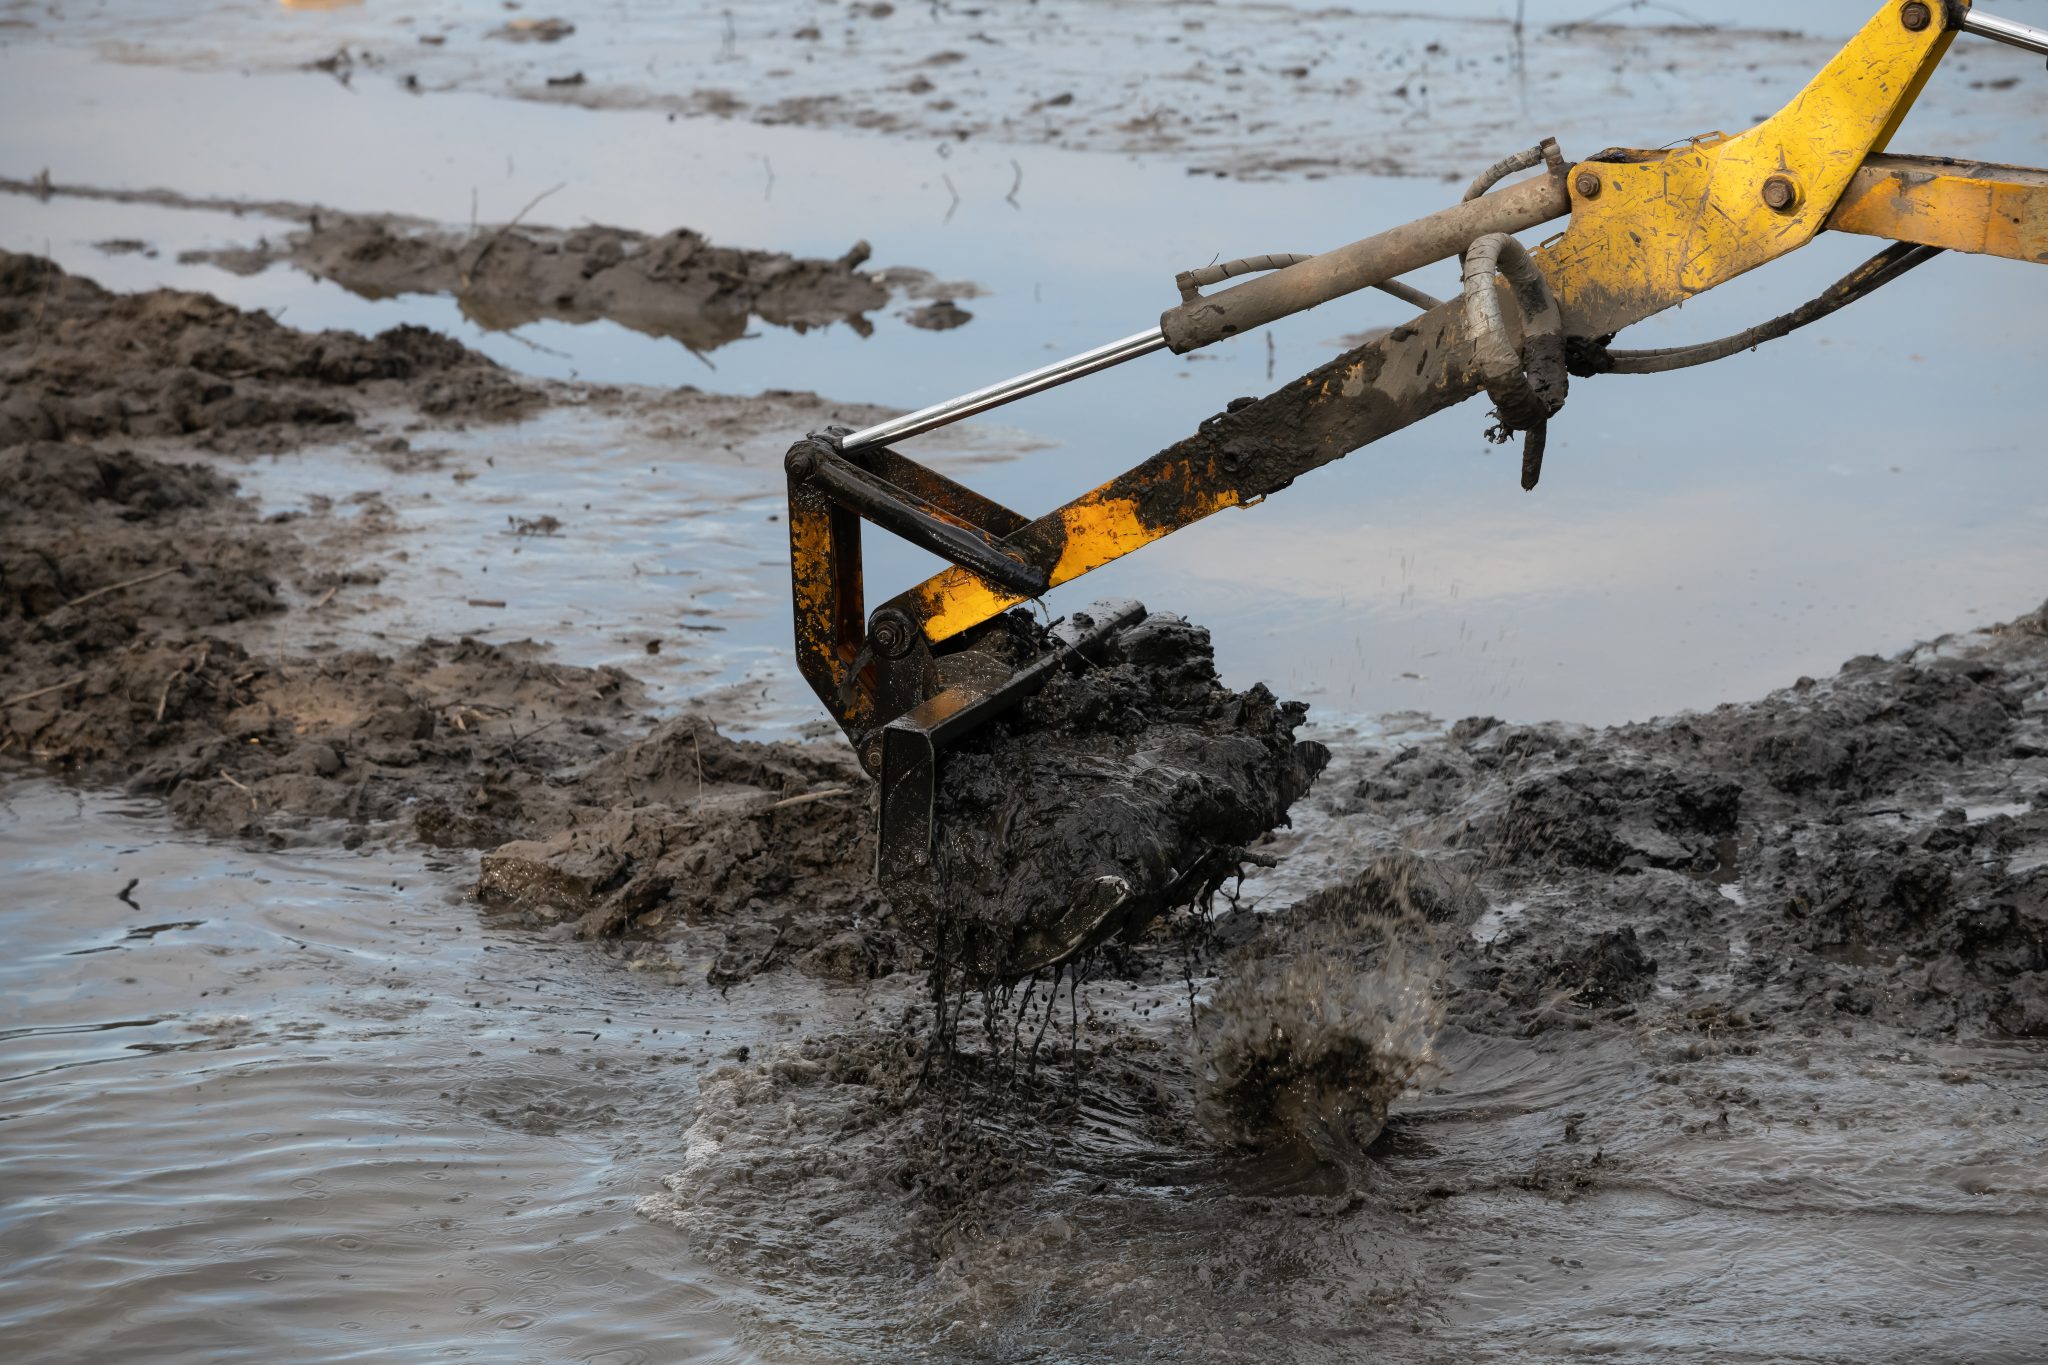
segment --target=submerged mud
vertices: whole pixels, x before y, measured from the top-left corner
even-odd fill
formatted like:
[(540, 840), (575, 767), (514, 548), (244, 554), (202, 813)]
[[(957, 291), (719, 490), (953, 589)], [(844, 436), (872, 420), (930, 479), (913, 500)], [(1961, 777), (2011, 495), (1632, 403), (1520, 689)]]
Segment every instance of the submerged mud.
[(1240, 694), (1221, 684), (1207, 631), (1163, 612), (1113, 636), (1099, 662), (1056, 675), (1012, 714), (941, 755), (935, 817), (936, 860), (943, 887), (941, 952), (979, 978), (1009, 980), (1046, 967), (1119, 934), (1136, 935), (1162, 913), (1207, 899), (1251, 857), (1250, 848), (1279, 825), (1329, 759), (1324, 745), (1294, 738), (1308, 711), (1302, 703), (1281, 703), (1261, 683)]

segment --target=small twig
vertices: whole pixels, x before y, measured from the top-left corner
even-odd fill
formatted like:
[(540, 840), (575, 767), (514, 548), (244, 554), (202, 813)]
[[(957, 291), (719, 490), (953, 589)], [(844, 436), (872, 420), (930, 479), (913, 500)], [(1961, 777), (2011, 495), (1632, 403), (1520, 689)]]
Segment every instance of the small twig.
[(106, 595), (155, 580), (180, 571), (183, 565), (174, 565), (93, 590), (64, 602), (58, 609), (73, 607)]
[(837, 787), (816, 792), (802, 794), (777, 800), (761, 808), (762, 813), (809, 803), (849, 794), (850, 788)]
[(133, 898), (131, 894), (139, 884), (140, 878), (131, 878), (127, 883), (117, 894), (118, 899), (139, 910), (140, 906)]
[(500, 227), (485, 244), (464, 273), (462, 280), (462, 289), (467, 290), (473, 281), (476, 273), (504, 236), (520, 223), (530, 211), (546, 199), (566, 187), (566, 181), (541, 192), (532, 199), (507, 223)]
[(1024, 174), (1020, 162), (1012, 158), (1011, 163), (1015, 176), (1013, 184), (1005, 197), (1007, 202), (1014, 208), (1021, 209), (1017, 196), (1023, 182)]
[(538, 726), (521, 736), (515, 732), (513, 738), (506, 751), (508, 755), (526, 741), (560, 723), (565, 717), (559, 717)]
[(10, 706), (28, 701), (69, 688), (86, 680), (89, 675), (82, 673), (65, 681), (0, 701), (0, 707)]
[(697, 722), (693, 722), (691, 734), (697, 781), (697, 795), (700, 802), (703, 796), (704, 778), (701, 750), (698, 740), (698, 733)]
[(957, 190), (948, 173), (942, 172), (942, 179), (952, 197), (947, 213), (942, 221), (948, 224), (962, 202)]
[(317, 610), (323, 607), (334, 598), (339, 589), (339, 583), (331, 586), (316, 600), (311, 605), (309, 610)]
[(251, 788), (236, 779), (223, 768), (219, 772), (219, 776), (230, 785), (242, 791), (249, 799), (253, 811), (260, 809), (258, 798)]
[(159, 700), (155, 708), (153, 719), (155, 723), (162, 723), (167, 707), (168, 694), (176, 680), (186, 672), (186, 665), (181, 665), (166, 680), (160, 693)]

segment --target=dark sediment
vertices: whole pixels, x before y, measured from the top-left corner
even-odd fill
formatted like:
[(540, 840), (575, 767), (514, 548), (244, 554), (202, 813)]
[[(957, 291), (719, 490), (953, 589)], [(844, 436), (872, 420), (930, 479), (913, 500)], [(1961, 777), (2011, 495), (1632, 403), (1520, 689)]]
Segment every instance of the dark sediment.
[(941, 757), (936, 822), (937, 862), (943, 879), (942, 952), (977, 977), (1000, 979), (1019, 977), (1121, 933), (1134, 936), (1162, 913), (1206, 898), (1245, 863), (1249, 848), (1281, 824), (1329, 758), (1323, 745), (1293, 739), (1307, 707), (1278, 701), (1262, 684), (1240, 694), (1220, 684), (1207, 631), (1160, 613), (1117, 635), (1099, 665), (1057, 675), (1012, 715), (967, 738)]

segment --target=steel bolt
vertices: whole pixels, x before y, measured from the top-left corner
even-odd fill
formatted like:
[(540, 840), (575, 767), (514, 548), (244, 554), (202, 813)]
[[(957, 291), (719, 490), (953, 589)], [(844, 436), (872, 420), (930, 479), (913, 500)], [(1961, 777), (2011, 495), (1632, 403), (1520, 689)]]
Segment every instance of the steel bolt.
[(815, 473), (819, 465), (816, 450), (807, 442), (801, 442), (791, 448), (785, 458), (785, 469), (788, 476), (798, 482), (807, 482)]
[(888, 659), (900, 659), (910, 651), (915, 633), (912, 623), (900, 612), (888, 608), (877, 612), (870, 621), (868, 633), (870, 642), (878, 653)]
[(1918, 32), (1926, 29), (1931, 21), (1931, 13), (1928, 5), (1918, 0), (1910, 0), (1900, 9), (1900, 18), (1903, 25), (1908, 31)]
[(877, 734), (863, 743), (859, 751), (860, 760), (864, 770), (871, 776), (878, 776), (882, 765), (882, 738)]
[(1603, 181), (1597, 173), (1590, 171), (1585, 171), (1578, 174), (1574, 182), (1575, 189), (1581, 198), (1589, 200), (1600, 197), (1603, 187)]
[(1796, 206), (1799, 197), (1796, 185), (1787, 176), (1775, 175), (1765, 181), (1761, 190), (1762, 201), (1771, 209), (1778, 212), (1788, 212)]

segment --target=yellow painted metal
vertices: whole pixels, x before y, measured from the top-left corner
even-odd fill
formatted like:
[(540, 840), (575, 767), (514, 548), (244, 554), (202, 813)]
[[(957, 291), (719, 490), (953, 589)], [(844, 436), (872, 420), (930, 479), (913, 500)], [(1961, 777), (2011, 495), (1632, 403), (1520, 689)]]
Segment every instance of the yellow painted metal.
[[(1928, 4), (1929, 23), (1916, 33), (1902, 23), (1900, 4), (1883, 7), (1778, 114), (1738, 136), (1709, 135), (1675, 150), (1624, 152), (1616, 159), (1581, 162), (1572, 169), (1573, 218), (1562, 236), (1537, 255), (1563, 310), (1569, 334), (1583, 336), (1609, 334), (1804, 245), (1825, 226), (1830, 212), (1869, 154), (1881, 150), (1954, 36), (1941, 3)], [(1775, 209), (1765, 199), (1766, 182), (1785, 181), (1793, 202)], [(1584, 176), (1597, 177), (1600, 192), (1587, 197), (1578, 186)]]
[(1832, 230), (2048, 264), (2048, 171), (1989, 163), (1963, 163), (1947, 158), (1878, 155), (1867, 159), (1839, 200), (1826, 224)]
[[(1162, 537), (1188, 522), (1238, 504), (1236, 495), (1223, 490), (1199, 499), (1195, 514), (1184, 521), (1147, 520), (1141, 513), (1138, 498), (1112, 493), (1108, 484), (1060, 511), (1064, 539), (1050, 578), (1050, 586), (1063, 584)], [(1025, 600), (964, 569), (952, 568), (935, 575), (916, 589), (925, 614), (925, 634), (932, 643), (945, 640)], [(1162, 478), (1201, 480), (1203, 471), (1181, 465), (1162, 472)]]

